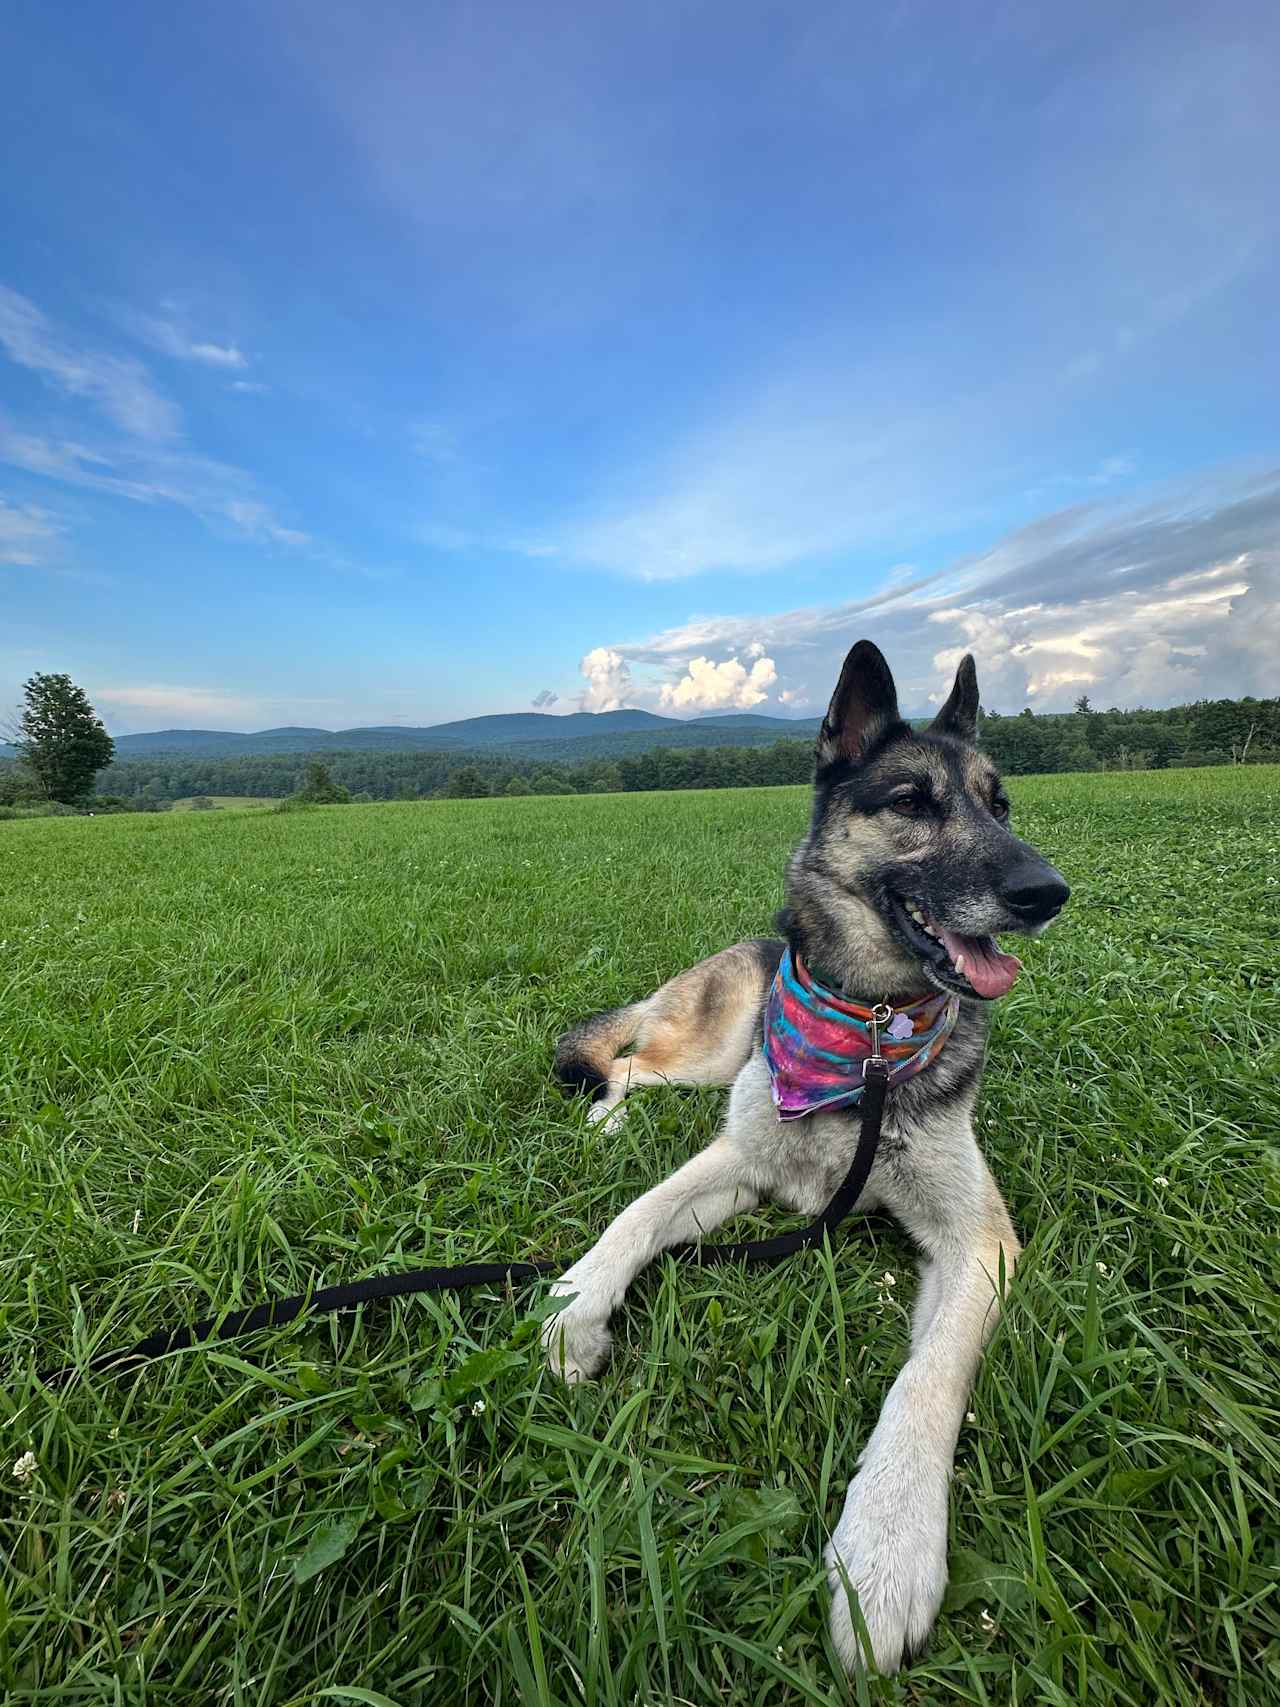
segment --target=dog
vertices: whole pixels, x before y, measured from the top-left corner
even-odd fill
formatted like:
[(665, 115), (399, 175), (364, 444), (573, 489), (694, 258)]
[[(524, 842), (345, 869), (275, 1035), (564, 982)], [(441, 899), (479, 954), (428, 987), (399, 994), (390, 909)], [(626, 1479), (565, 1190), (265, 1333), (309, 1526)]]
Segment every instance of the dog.
[[(860, 1132), (856, 1109), (824, 1107), (784, 1119), (765, 1049), (780, 968), (798, 969), (852, 1012), (862, 1003), (938, 1012), (953, 1028), (925, 1069), (890, 1085), (881, 1146), (858, 1207), (892, 1212), (922, 1253), (909, 1356), (889, 1391), (825, 1551), (834, 1645), (846, 1669), (896, 1670), (927, 1639), (945, 1594), (949, 1480), (969, 1390), (1020, 1249), (1006, 1206), (977, 1144), (971, 1122), (985, 1055), (988, 1005), (1011, 987), (1021, 964), (995, 944), (997, 932), (1041, 933), (1069, 899), (1068, 885), (1054, 867), (1013, 833), (1000, 776), (977, 744), (978, 686), (973, 657), (962, 659), (948, 697), (929, 727), (916, 731), (900, 716), (893, 677), (878, 647), (862, 639), (849, 652), (818, 735), (811, 826), (787, 868), (782, 940), (750, 939), (714, 954), (637, 1003), (589, 1018), (558, 1041), (556, 1060), (561, 1080), (593, 1093), (592, 1117), (617, 1123), (631, 1089), (669, 1083), (731, 1086), (726, 1119), (714, 1142), (618, 1215), (593, 1248), (554, 1283), (566, 1306), (543, 1326), (543, 1343), (553, 1370), (570, 1382), (596, 1375), (610, 1354), (609, 1321), (639, 1271), (664, 1250), (696, 1239), (766, 1198), (811, 1217), (825, 1206), (847, 1173)], [(856, 1631), (851, 1595), (865, 1624), (869, 1652)]]

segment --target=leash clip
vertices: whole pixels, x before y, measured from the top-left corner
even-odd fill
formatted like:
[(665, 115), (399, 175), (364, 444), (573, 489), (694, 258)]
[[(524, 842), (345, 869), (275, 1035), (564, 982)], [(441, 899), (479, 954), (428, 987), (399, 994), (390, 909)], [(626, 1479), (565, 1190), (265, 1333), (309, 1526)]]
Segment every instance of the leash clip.
[(888, 1003), (879, 1003), (870, 1011), (869, 1022), (871, 1041), (871, 1054), (867, 1064), (876, 1063), (884, 1066), (884, 1058), (881, 1052), (880, 1041), (880, 1032), (882, 1027), (888, 1027), (894, 1016), (894, 1010)]

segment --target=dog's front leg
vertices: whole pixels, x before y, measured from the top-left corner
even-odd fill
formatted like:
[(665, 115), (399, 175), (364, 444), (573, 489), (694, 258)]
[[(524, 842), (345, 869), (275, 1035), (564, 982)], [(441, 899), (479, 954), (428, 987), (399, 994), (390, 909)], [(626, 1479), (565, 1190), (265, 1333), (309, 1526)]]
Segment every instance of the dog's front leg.
[(998, 1314), (1001, 1271), (1011, 1273), (1019, 1248), (1004, 1203), (974, 1145), (966, 1190), (892, 1206), (925, 1254), (910, 1355), (892, 1387), (852, 1482), (825, 1556), (832, 1593), (832, 1638), (849, 1670), (867, 1663), (850, 1610), (849, 1589), (855, 1590), (877, 1668), (890, 1672), (926, 1640), (945, 1593), (948, 1492), (956, 1444), (976, 1366)]
[(661, 1251), (694, 1240), (732, 1216), (753, 1209), (760, 1199), (745, 1158), (726, 1137), (720, 1137), (661, 1184), (637, 1199), (613, 1221), (596, 1245), (555, 1283), (554, 1292), (577, 1296), (545, 1324), (542, 1337), (552, 1368), (570, 1382), (594, 1375), (607, 1360), (611, 1344), (608, 1322), (635, 1276)]

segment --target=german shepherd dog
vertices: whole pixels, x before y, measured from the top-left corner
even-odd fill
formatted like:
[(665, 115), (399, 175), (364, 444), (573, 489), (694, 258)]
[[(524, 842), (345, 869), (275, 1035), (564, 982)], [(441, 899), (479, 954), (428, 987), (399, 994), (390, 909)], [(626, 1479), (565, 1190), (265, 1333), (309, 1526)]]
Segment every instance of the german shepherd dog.
[[(789, 864), (779, 929), (823, 984), (853, 1003), (905, 1003), (940, 990), (960, 997), (956, 1027), (933, 1065), (889, 1090), (882, 1144), (858, 1208), (890, 1210), (918, 1247), (923, 1258), (909, 1356), (889, 1391), (826, 1549), (833, 1640), (845, 1666), (894, 1670), (927, 1638), (946, 1587), (948, 1486), (968, 1392), (1019, 1250), (1009, 1213), (975, 1140), (972, 1118), (985, 1051), (988, 1003), (1010, 989), (1020, 965), (992, 940), (996, 932), (1040, 933), (1070, 895), (1062, 876), (1009, 828), (1009, 805), (996, 769), (976, 745), (978, 687), (973, 658), (965, 656), (943, 708), (925, 731), (914, 731), (899, 715), (894, 680), (879, 649), (863, 639), (849, 652), (818, 737), (811, 828)], [(559, 1040), (556, 1065), (563, 1080), (594, 1092), (593, 1117), (618, 1120), (630, 1089), (671, 1083), (731, 1085), (726, 1120), (712, 1144), (620, 1213), (593, 1248), (554, 1284), (571, 1301), (545, 1325), (543, 1341), (553, 1369), (571, 1382), (597, 1374), (610, 1353), (609, 1321), (638, 1272), (663, 1250), (695, 1239), (766, 1198), (810, 1217), (824, 1208), (849, 1168), (860, 1130), (856, 1111), (822, 1111), (780, 1122), (761, 1048), (763, 1008), (786, 943), (755, 938), (727, 948), (678, 975), (643, 1001), (590, 1018)], [(854, 1628), (852, 1592), (869, 1636), (869, 1656)]]

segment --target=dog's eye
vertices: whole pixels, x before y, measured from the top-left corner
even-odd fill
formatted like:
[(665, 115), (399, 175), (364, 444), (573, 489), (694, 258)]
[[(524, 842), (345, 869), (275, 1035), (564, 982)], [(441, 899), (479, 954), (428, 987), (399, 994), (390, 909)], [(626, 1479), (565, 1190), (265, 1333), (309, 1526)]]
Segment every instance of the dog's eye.
[(1010, 804), (1007, 798), (1003, 796), (997, 796), (992, 803), (991, 810), (994, 817), (1002, 822), (1008, 819), (1010, 812)]
[(929, 809), (929, 803), (919, 795), (911, 794), (896, 797), (889, 802), (890, 808), (897, 813), (906, 816), (918, 817), (926, 814)]

